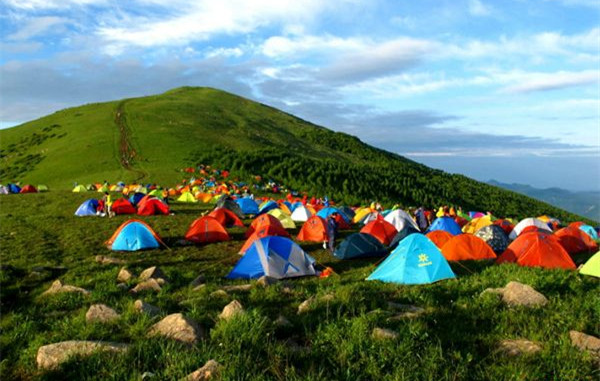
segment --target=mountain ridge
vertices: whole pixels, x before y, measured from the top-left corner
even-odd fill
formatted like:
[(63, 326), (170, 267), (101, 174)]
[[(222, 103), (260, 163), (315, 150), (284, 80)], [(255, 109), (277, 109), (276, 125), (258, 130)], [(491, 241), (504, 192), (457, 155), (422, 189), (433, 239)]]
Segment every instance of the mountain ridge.
[(533, 199), (458, 175), (430, 168), (394, 153), (370, 146), (354, 136), (319, 126), (267, 105), (213, 88), (182, 87), (170, 90), (162, 94), (85, 105), (66, 109), (0, 132), (0, 155), (3, 165), (0, 172), (0, 182), (45, 183), (55, 189), (69, 189), (73, 182), (85, 183), (103, 181), (150, 181), (169, 186), (179, 183), (183, 177), (180, 169), (202, 163), (229, 169), (235, 177), (249, 179), (256, 175), (268, 176), (297, 190), (330, 197), (348, 204), (357, 204), (377, 200), (409, 206), (461, 205), (464, 209), (491, 211), (500, 216), (520, 217), (545, 214), (550, 214), (566, 220), (576, 220), (580, 217)]

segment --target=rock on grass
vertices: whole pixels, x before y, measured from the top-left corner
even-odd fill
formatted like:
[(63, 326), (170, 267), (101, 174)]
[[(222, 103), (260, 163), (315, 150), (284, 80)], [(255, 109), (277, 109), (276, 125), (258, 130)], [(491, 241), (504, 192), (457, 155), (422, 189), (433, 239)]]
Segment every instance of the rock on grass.
[(221, 370), (222, 366), (216, 361), (211, 359), (212, 360), (207, 361), (205, 365), (192, 373), (185, 377), (182, 381), (204, 381), (216, 379), (220, 377)]
[(490, 288), (483, 291), (481, 295), (488, 294), (494, 294), (499, 295), (504, 303), (511, 307), (517, 306), (530, 307), (540, 307), (545, 305), (548, 303), (548, 299), (542, 294), (537, 291), (530, 286), (515, 281), (511, 281), (503, 288)]
[(243, 307), (239, 301), (235, 300), (234, 300), (227, 305), (226, 305), (219, 316), (220, 320), (229, 320), (239, 315), (245, 314), (245, 310), (243, 308)]
[(116, 320), (120, 318), (120, 314), (119, 314), (113, 309), (103, 304), (93, 304), (88, 310), (86, 314), (86, 322), (92, 322), (107, 323)]
[(145, 302), (140, 299), (139, 299), (134, 302), (134, 308), (137, 312), (142, 313), (144, 313), (150, 316), (155, 316), (159, 314), (161, 310), (157, 307)]
[(38, 349), (36, 361), (39, 369), (48, 370), (55, 369), (68, 360), (73, 356), (89, 356), (96, 351), (124, 352), (128, 349), (128, 345), (124, 344), (98, 341), (85, 341), (71, 340), (47, 345), (43, 346)]
[(152, 326), (149, 331), (149, 336), (156, 336), (156, 335), (171, 339), (188, 344), (194, 344), (204, 338), (204, 333), (201, 327), (194, 321), (184, 316), (180, 313), (176, 313), (167, 316), (159, 322)]
[(510, 357), (516, 357), (520, 356), (525, 355), (535, 354), (541, 351), (541, 346), (537, 343), (524, 339), (507, 339), (501, 341), (498, 346), (500, 351), (506, 355)]
[(61, 280), (57, 280), (52, 283), (49, 289), (45, 291), (42, 295), (50, 295), (52, 294), (69, 292), (74, 293), (80, 293), (84, 295), (89, 295), (90, 293), (89, 291), (82, 288), (70, 285), (65, 285)]

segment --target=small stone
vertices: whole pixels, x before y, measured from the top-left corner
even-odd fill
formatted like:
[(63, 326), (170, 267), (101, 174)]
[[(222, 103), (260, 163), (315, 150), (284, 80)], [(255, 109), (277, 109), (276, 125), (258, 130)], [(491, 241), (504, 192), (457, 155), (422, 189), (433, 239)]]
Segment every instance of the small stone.
[(149, 336), (153, 336), (157, 335), (172, 339), (187, 344), (194, 344), (204, 337), (204, 333), (201, 327), (194, 321), (184, 316), (180, 313), (176, 313), (167, 316), (159, 322), (152, 326), (149, 332)]
[(185, 377), (182, 381), (205, 381), (219, 378), (221, 372), (222, 366), (217, 361), (210, 359), (212, 360), (207, 361), (205, 365), (192, 373)]
[(154, 291), (159, 292), (162, 290), (161, 286), (157, 281), (156, 279), (151, 278), (147, 280), (142, 282), (141, 282), (135, 286), (132, 290), (129, 291), (132, 293), (137, 293), (145, 291)]
[(131, 272), (124, 267), (120, 269), (120, 270), (117, 277), (117, 281), (120, 282), (125, 283), (129, 281), (133, 278), (135, 277)]
[(124, 352), (128, 349), (128, 345), (110, 342), (94, 341), (83, 341), (71, 340), (42, 346), (38, 350), (36, 359), (38, 368), (48, 370), (55, 369), (63, 363), (67, 361), (73, 356), (88, 356), (97, 351)]
[[(151, 279), (155, 279), (160, 284), (163, 284), (167, 279), (166, 275), (163, 273), (161, 269), (156, 266), (152, 266), (152, 267), (146, 269), (140, 274), (139, 278), (142, 282), (143, 281)], [(162, 280), (162, 283), (161, 282), (160, 280)]]
[(107, 256), (99, 255), (98, 254), (95, 258), (96, 262), (97, 262), (101, 264), (124, 264), (127, 262), (124, 260)]
[(530, 286), (513, 281), (510, 281), (504, 289), (502, 299), (507, 305), (512, 306), (538, 307), (546, 305), (548, 301), (544, 295), (538, 292)]
[(119, 283), (117, 284), (117, 288), (118, 288), (122, 290), (126, 291), (130, 288), (129, 287), (126, 283)]
[(227, 292), (246, 291), (250, 291), (252, 287), (252, 285), (250, 284), (245, 284), (241, 285), (237, 285), (223, 286), (222, 289)]
[(141, 375), (141, 380), (145, 380), (156, 377), (155, 376), (155, 374), (151, 372), (147, 371)]
[(571, 330), (569, 333), (572, 345), (583, 351), (589, 352), (596, 360), (596, 361), (600, 361), (600, 339), (594, 336), (586, 334), (582, 332)]
[(227, 292), (221, 289), (220, 289), (211, 293), (210, 296), (212, 298), (225, 298), (229, 296)]
[(243, 307), (239, 301), (235, 300), (231, 301), (227, 306), (226, 305), (219, 316), (220, 319), (225, 320), (229, 320), (239, 315), (245, 314), (245, 309), (244, 311)]
[(309, 311), (312, 307), (312, 305), (315, 301), (314, 297), (310, 297), (310, 298), (302, 302), (298, 307), (297, 314), (302, 314)]
[(373, 329), (372, 333), (372, 337), (375, 339), (386, 340), (391, 339), (395, 339), (398, 337), (398, 333), (394, 331), (387, 329), (377, 327)]
[(292, 325), (292, 323), (286, 318), (282, 315), (279, 315), (277, 319), (273, 321), (274, 325), (275, 325), (279, 327), (291, 327)]
[(193, 288), (193, 291), (199, 291), (205, 288), (206, 286), (206, 284), (200, 284), (198, 285)]
[(275, 278), (265, 275), (258, 279), (256, 284), (259, 286), (263, 287), (267, 287), (274, 284), (278, 282), (279, 281)]
[(140, 299), (139, 299), (134, 302), (134, 308), (137, 312), (142, 313), (144, 313), (150, 316), (155, 316), (159, 314), (161, 310), (157, 307), (145, 302)]
[(191, 283), (190, 281), (190, 286), (196, 288), (194, 287), (205, 284), (205, 276), (202, 274), (201, 274), (195, 278)]
[(284, 294), (289, 295), (293, 295), (294, 293), (293, 289), (291, 287), (285, 286), (281, 289), (281, 293)]
[(32, 271), (28, 276), (29, 278), (38, 279), (44, 277), (44, 274), (41, 272), (36, 271)]
[(90, 293), (89, 291), (82, 288), (70, 285), (65, 285), (59, 280), (55, 280), (52, 284), (49, 289), (45, 291), (42, 295), (46, 295), (66, 292), (81, 293), (85, 295), (89, 295)]
[(541, 351), (541, 346), (534, 342), (528, 340), (522, 339), (516, 339), (514, 340), (509, 339), (503, 340), (499, 343), (499, 350), (506, 355), (511, 357), (515, 357), (527, 354), (535, 354)]
[(86, 322), (94, 322), (105, 323), (113, 321), (119, 319), (120, 315), (113, 309), (103, 304), (93, 304), (88, 310), (86, 314)]

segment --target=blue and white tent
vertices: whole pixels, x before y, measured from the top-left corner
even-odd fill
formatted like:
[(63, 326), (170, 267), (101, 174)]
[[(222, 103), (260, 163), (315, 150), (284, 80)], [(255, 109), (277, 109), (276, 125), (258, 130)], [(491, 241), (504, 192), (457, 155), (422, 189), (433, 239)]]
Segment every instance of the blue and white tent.
[(259, 213), (259, 208), (257, 203), (253, 200), (249, 198), (239, 198), (234, 201), (239, 205), (239, 206), (243, 213), (246, 214), (255, 215)]
[(592, 239), (597, 240), (598, 238), (598, 234), (594, 228), (595, 227), (593, 227), (589, 225), (582, 225), (578, 228), (590, 236)]
[(88, 199), (83, 202), (78, 208), (75, 213), (76, 216), (95, 216), (98, 206), (98, 200), (94, 199)]
[(288, 238), (276, 236), (268, 236), (255, 241), (238, 262), (231, 272), (226, 277), (230, 279), (240, 279), (259, 278), (264, 275), (278, 279), (302, 276), (313, 275), (317, 274), (314, 267), (315, 261), (311, 256), (304, 252), (302, 248)]
[(267, 213), (272, 210), (275, 209), (279, 208), (279, 206), (276, 201), (270, 200), (266, 202), (265, 202), (259, 206), (259, 214), (262, 214)]
[(411, 234), (400, 242), (398, 246), (392, 252), (375, 270), (366, 280), (379, 280), (386, 282), (404, 284), (429, 284), (444, 279), (454, 278), (456, 277), (446, 260), (434, 243), (425, 236), (421, 234)]
[(328, 216), (334, 213), (336, 213), (340, 214), (345, 221), (350, 225), (351, 221), (349, 217), (344, 213), (340, 210), (334, 207), (327, 207), (318, 211), (317, 214), (320, 218), (321, 217), (326, 220)]

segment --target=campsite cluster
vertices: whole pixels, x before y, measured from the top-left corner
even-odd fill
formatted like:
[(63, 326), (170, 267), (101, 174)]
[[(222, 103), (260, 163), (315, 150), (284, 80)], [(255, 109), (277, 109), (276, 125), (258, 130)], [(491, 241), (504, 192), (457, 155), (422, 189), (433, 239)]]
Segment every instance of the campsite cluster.
[[(214, 203), (214, 210), (194, 220), (179, 244), (207, 244), (231, 240), (227, 227), (244, 227), (243, 219), (254, 218), (245, 234), (246, 241), (238, 252), (243, 256), (227, 278), (259, 278), (266, 275), (277, 279), (307, 275), (330, 274), (332, 268), (322, 272), (317, 269), (315, 260), (292, 240), (288, 230), (302, 224), (295, 241), (323, 243), (336, 258), (379, 257), (386, 258), (367, 279), (403, 284), (424, 284), (455, 277), (447, 261), (494, 260), (498, 263), (515, 262), (523, 266), (536, 266), (546, 268), (577, 269), (571, 256), (583, 253), (597, 253), (598, 232), (595, 228), (582, 222), (574, 222), (565, 227), (556, 219), (546, 216), (524, 219), (515, 224), (514, 220), (494, 217), (491, 213), (473, 212), (463, 213), (461, 209), (442, 207), (436, 212), (418, 208), (412, 215), (396, 206), (386, 211), (376, 202), (366, 207), (352, 207), (338, 206), (327, 198), (299, 197), (297, 193), (288, 193), (285, 198), (255, 197), (247, 184), (223, 180), (230, 174), (226, 171), (215, 170), (213, 174), (222, 177), (220, 182), (214, 176), (208, 177), (203, 167), (198, 178), (185, 179), (175, 188), (163, 189), (154, 185), (99, 184), (86, 187), (77, 184), (72, 192), (84, 192), (91, 188), (103, 193), (118, 192), (124, 196), (113, 201), (90, 199), (83, 202), (75, 212), (76, 216), (96, 216), (104, 210), (109, 210), (110, 215), (136, 214), (142, 216), (170, 214), (169, 198), (181, 203)], [(123, 223), (106, 243), (112, 251), (133, 251), (157, 248), (164, 244), (157, 233), (143, 221), (132, 219)], [(596, 254), (580, 271), (584, 274), (600, 276), (600, 255)], [(349, 235), (336, 246), (337, 230), (351, 230), (355, 224), (360, 227), (359, 232)], [(270, 192), (280, 187), (271, 185)], [(185, 170), (193, 173), (193, 167)]]

